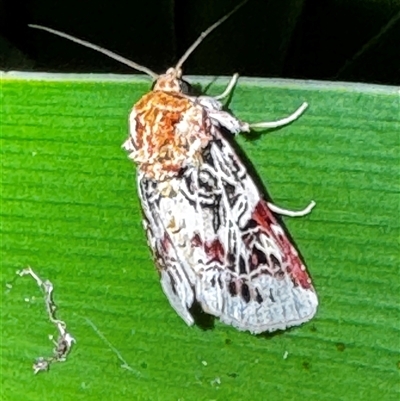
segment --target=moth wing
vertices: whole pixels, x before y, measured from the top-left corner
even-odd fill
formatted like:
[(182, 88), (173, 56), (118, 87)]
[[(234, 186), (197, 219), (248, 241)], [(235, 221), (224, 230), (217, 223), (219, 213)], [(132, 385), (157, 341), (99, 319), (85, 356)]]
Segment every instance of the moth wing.
[[(296, 285), (288, 275), (278, 279), (268, 274), (261, 273), (259, 277), (236, 276), (226, 272), (220, 272), (216, 274), (210, 274), (198, 282), (196, 288), (196, 293), (204, 311), (220, 318), (222, 322), (233, 326), (240, 330), (247, 330), (256, 334), (268, 331), (283, 330), (290, 327), (299, 325), (309, 320), (314, 316), (318, 302), (315, 292)], [(214, 284), (218, 280), (222, 283), (219, 287)]]
[[(214, 225), (214, 232), (208, 241), (219, 242), (217, 247), (203, 246), (205, 260), (208, 267), (196, 282), (196, 296), (205, 311), (219, 317), (222, 321), (239, 329), (257, 333), (282, 329), (300, 324), (311, 319), (316, 312), (318, 300), (310, 279), (301, 258), (258, 190), (253, 180), (238, 157), (221, 133), (217, 133), (218, 140), (213, 141), (202, 168), (214, 178), (214, 186), (209, 184), (213, 181), (209, 178), (205, 189), (201, 176), (197, 181), (199, 192), (208, 191), (208, 196), (218, 200), (211, 209), (212, 220), (220, 223)], [(210, 233), (206, 225), (203, 230), (205, 237)], [(218, 247), (219, 257), (215, 258)], [(202, 244), (208, 244), (206, 239)]]
[(167, 297), (171, 305), (179, 316), (189, 325), (193, 325), (194, 320), (189, 310), (195, 299), (193, 287), (188, 276), (180, 262), (174, 246), (165, 228), (158, 209), (155, 203), (151, 203), (158, 194), (154, 189), (152, 182), (145, 179), (139, 175), (138, 180), (138, 185), (144, 217), (143, 223), (145, 228), (150, 248), (151, 248), (156, 264), (160, 274), (160, 279), (163, 291)]
[(194, 321), (193, 317), (189, 311), (189, 309), (193, 303), (194, 297), (193, 290), (187, 284), (187, 282), (181, 280), (181, 276), (179, 273), (179, 269), (169, 267), (161, 271), (161, 285), (164, 293), (167, 297), (171, 305), (180, 317), (184, 320), (187, 325), (193, 325)]

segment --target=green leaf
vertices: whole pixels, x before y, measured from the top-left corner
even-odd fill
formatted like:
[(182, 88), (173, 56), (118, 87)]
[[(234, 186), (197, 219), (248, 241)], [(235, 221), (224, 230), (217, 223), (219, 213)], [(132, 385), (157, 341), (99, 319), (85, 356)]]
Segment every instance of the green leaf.
[[(229, 107), (240, 118), (251, 123), (285, 117), (306, 100), (311, 106), (299, 120), (281, 129), (236, 139), (276, 204), (284, 208), (301, 209), (313, 199), (318, 204), (309, 217), (283, 219), (307, 263), (321, 302), (317, 315), (311, 322), (278, 334), (255, 336), (217, 322), (212, 330), (186, 326), (170, 306), (161, 289), (141, 225), (140, 203), (136, 194), (135, 168), (121, 148), (128, 131), (128, 114), (133, 104), (151, 87), (149, 82), (139, 77), (16, 75), (2, 74), (2, 190), (1, 195), (2, 233), (2, 400), (50, 400), (54, 399), (117, 400), (397, 400), (399, 396), (399, 163), (400, 106), (397, 88), (364, 85), (254, 79), (240, 79)], [(25, 277), (16, 279), (15, 271), (29, 265), (54, 284), (58, 318), (65, 320), (77, 342), (66, 362), (53, 365), (49, 372), (34, 376), (30, 367), (36, 357), (50, 355), (52, 347), (47, 335), (56, 333), (47, 318), (41, 293), (34, 281)], [(207, 93), (220, 93), (226, 80), (213, 83)], [(191, 77), (190, 81), (207, 85), (212, 79)], [(121, 357), (131, 368), (125, 370)]]

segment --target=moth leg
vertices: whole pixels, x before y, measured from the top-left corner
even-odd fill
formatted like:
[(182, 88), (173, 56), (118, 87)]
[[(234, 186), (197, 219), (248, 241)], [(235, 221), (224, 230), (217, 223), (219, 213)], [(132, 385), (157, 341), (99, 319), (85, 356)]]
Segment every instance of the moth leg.
[(250, 129), (255, 128), (270, 128), (268, 129), (280, 127), (288, 124), (294, 121), (300, 117), (308, 106), (308, 102), (304, 102), (295, 112), (288, 116), (282, 119), (274, 121), (268, 122), (264, 122), (248, 124), (248, 125)]
[(286, 216), (293, 217), (301, 217), (306, 215), (309, 214), (316, 204), (314, 201), (311, 201), (309, 205), (305, 208), (303, 210), (297, 211), (293, 211), (285, 209), (283, 209), (267, 201), (267, 205), (270, 210), (275, 213)]
[[(217, 99), (217, 97), (201, 96), (196, 98), (192, 98), (194, 103), (198, 104), (207, 109), (209, 118), (217, 124), (225, 128), (233, 134), (238, 134), (241, 132), (250, 132), (252, 128), (275, 128), (289, 124), (298, 118), (308, 106), (306, 102), (301, 105), (296, 111), (287, 117), (276, 121), (255, 123), (251, 124), (240, 120), (228, 112), (222, 110), (222, 104)], [(235, 81), (233, 77), (227, 89), (230, 89), (231, 83)], [(223, 96), (227, 90), (221, 95), (219, 96)]]
[(214, 99), (219, 100), (229, 96), (229, 95), (235, 86), (239, 77), (239, 73), (235, 73), (231, 79), (228, 85), (223, 93), (217, 96), (214, 96)]

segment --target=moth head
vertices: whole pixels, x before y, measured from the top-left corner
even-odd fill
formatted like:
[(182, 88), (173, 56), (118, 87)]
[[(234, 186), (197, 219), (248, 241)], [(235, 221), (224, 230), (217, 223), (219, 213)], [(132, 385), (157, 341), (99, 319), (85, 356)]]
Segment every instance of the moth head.
[(159, 76), (155, 82), (153, 88), (154, 91), (177, 92), (182, 92), (182, 72), (181, 68), (169, 68), (166, 73)]

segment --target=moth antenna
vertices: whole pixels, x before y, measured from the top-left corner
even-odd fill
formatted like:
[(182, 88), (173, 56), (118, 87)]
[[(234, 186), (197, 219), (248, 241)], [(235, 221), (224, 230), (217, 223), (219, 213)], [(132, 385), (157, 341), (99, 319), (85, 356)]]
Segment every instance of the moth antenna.
[(181, 69), (181, 68), (183, 64), (187, 59), (190, 55), (205, 38), (207, 36), (216, 28), (220, 25), (239, 9), (246, 3), (248, 2), (248, 0), (244, 0), (233, 9), (227, 14), (221, 18), (207, 29), (203, 32), (201, 34), (198, 38), (187, 50), (181, 58), (180, 58), (175, 67), (175, 70)]
[(155, 80), (157, 80), (159, 76), (154, 72), (146, 67), (138, 64), (113, 52), (102, 47), (91, 43), (60, 31), (54, 29), (39, 25), (32, 24), (28, 24), (29, 27), (37, 29), (46, 31), (55, 35), (62, 37), (86, 47), (87, 47), (104, 54), (109, 57), (118, 61), (138, 71), (143, 72), (150, 76)]

